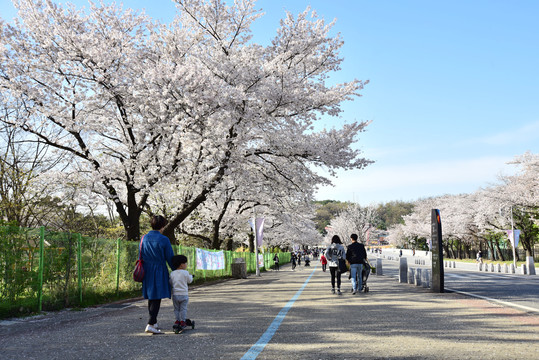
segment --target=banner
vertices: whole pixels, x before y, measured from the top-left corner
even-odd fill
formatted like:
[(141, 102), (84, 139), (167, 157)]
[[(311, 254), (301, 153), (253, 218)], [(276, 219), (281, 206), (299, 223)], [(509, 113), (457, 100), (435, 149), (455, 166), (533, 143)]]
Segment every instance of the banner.
[(198, 270), (221, 270), (225, 268), (225, 260), (223, 251), (213, 252), (197, 248), (196, 249), (196, 260), (197, 264), (196, 266)]
[[(260, 247), (262, 246), (263, 236), (263, 234), (264, 218), (256, 218), (255, 223), (256, 221), (256, 230), (257, 246)], [(255, 231), (255, 227), (254, 227), (252, 219), (250, 219), (249, 222), (250, 225), (253, 230), (254, 231)]]
[(507, 235), (512, 245), (515, 249), (518, 247), (520, 232), (520, 230), (514, 230), (515, 238), (517, 239), (513, 239), (513, 230), (506, 230)]
[(258, 259), (259, 267), (263, 267), (264, 265), (264, 258), (263, 254), (258, 254)]

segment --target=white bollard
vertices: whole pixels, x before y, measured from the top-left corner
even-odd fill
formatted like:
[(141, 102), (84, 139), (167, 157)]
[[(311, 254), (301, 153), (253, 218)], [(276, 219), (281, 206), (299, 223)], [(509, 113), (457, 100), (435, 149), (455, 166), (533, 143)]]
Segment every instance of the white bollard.
[(507, 264), (504, 264), (504, 273), (508, 273), (509, 272), (509, 268)]
[(490, 266), (490, 272), (494, 272), (495, 270), (494, 264), (491, 263)]
[(501, 264), (497, 264), (497, 272), (500, 273), (501, 273)]
[(453, 268), (456, 268), (456, 262), (454, 261), (452, 262)]
[(480, 263), (477, 263), (477, 267), (478, 271), (482, 271), (482, 265), (484, 264)]
[(515, 265), (512, 263), (510, 266), (510, 273), (515, 274), (516, 272)]
[(526, 265), (524, 264), (522, 264), (521, 267), (521, 274), (526, 275), (527, 273), (526, 269)]

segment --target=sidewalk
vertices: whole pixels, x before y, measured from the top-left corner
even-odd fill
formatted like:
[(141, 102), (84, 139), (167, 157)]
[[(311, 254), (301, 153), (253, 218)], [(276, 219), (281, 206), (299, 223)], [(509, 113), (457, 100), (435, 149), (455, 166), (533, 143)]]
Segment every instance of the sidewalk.
[(257, 359), (537, 359), (539, 348), (539, 317), (456, 294), (436, 294), (412, 285), (397, 283), (393, 278), (371, 275), (369, 279), (370, 292), (353, 295), (346, 291), (350, 289), (349, 280), (343, 279), (343, 296), (331, 295), (329, 271), (324, 273), (320, 268), (299, 266), (293, 273), (288, 266), (283, 266), (281, 271), (272, 271), (244, 279), (235, 279), (212, 285), (197, 287), (190, 292), (189, 317), (196, 320), (197, 328), (178, 335), (172, 333), (173, 314), (171, 301), (164, 299), (158, 319), (167, 334), (154, 336), (143, 333), (147, 317), (146, 301), (110, 305), (78, 312), (68, 311), (36, 318), (15, 321), (9, 325), (0, 325), (0, 347), (4, 359), (240, 359), (261, 337), (281, 311), (312, 275), (302, 292), (297, 298)]

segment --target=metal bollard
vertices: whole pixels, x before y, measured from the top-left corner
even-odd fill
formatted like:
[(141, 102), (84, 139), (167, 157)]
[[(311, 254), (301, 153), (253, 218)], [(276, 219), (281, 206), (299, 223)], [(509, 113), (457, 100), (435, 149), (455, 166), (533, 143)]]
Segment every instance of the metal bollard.
[(532, 256), (527, 256), (526, 259), (526, 263), (529, 275), (536, 275), (535, 267), (534, 262), (534, 260)]
[(416, 270), (415, 268), (415, 285), (417, 286), (421, 286), (422, 276), (422, 270), (421, 268), (417, 268)]
[(415, 270), (415, 268), (408, 268), (408, 282), (409, 284), (413, 284), (414, 282), (415, 274), (414, 276)]
[(376, 261), (376, 276), (380, 276), (383, 275), (382, 263), (382, 259), (381, 258), (377, 258)]
[(407, 259), (405, 258), (400, 258), (399, 269), (399, 282), (402, 283), (407, 283), (407, 267), (408, 269), (407, 263)]

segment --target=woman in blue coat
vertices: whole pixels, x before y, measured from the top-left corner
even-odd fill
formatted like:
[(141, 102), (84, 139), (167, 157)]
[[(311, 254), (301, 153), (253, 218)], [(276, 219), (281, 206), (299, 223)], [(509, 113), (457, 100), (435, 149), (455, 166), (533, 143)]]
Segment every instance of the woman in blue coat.
[(171, 291), (169, 283), (169, 272), (167, 266), (167, 262), (172, 269), (172, 258), (174, 254), (169, 238), (161, 234), (161, 230), (167, 225), (168, 221), (162, 216), (154, 216), (150, 223), (153, 230), (143, 237), (141, 247), (141, 256), (145, 273), (142, 285), (143, 298), (148, 299), (149, 322), (144, 332), (155, 334), (162, 334), (157, 324), (157, 317), (161, 303), (161, 299), (171, 297)]

